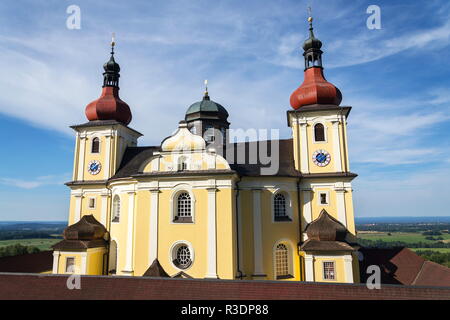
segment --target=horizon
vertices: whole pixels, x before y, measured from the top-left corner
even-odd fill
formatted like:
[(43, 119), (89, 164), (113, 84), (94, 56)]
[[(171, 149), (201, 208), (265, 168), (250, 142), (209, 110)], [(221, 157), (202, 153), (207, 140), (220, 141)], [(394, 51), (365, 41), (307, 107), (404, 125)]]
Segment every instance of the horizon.
[[(377, 216), (375, 217), (355, 217), (355, 221), (368, 220), (372, 219), (376, 219), (381, 220), (386, 219), (424, 219), (428, 220), (439, 219), (449, 220), (450, 223), (450, 216)], [(56, 221), (48, 220), (0, 220), (0, 224), (11, 223), (62, 223), (67, 224), (67, 221), (63, 220), (54, 220)], [(428, 221), (424, 221), (422, 222), (426, 222)]]

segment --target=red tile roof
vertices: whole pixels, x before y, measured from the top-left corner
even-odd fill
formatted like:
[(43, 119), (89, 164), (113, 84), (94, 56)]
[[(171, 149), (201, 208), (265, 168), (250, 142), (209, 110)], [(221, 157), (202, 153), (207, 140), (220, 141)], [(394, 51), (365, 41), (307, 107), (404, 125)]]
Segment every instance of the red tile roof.
[(363, 260), (360, 263), (361, 282), (365, 282), (369, 275), (366, 272), (368, 266), (373, 265), (378, 265), (381, 270), (381, 282), (387, 284), (419, 285), (434, 286), (450, 286), (450, 268), (448, 268), (426, 260), (407, 248), (401, 247), (393, 248), (362, 248), (358, 251), (362, 253)]
[(382, 285), (381, 289), (370, 290), (363, 284), (333, 284), (302, 282), (226, 280), (157, 278), (113, 276), (82, 276), (80, 280), (81, 290), (67, 288), (68, 275), (58, 275), (4, 274), (0, 273), (0, 299), (39, 299), (44, 300), (99, 299), (116, 300), (120, 299), (187, 300), (271, 300), (275, 299), (284, 300), (311, 300), (334, 299), (344, 300), (348, 299), (369, 300), (392, 299), (450, 299), (450, 288), (424, 287)]
[(413, 285), (440, 286), (450, 286), (450, 268), (441, 265), (434, 262), (429, 261), (425, 261), (421, 269), (416, 277), (412, 283)]

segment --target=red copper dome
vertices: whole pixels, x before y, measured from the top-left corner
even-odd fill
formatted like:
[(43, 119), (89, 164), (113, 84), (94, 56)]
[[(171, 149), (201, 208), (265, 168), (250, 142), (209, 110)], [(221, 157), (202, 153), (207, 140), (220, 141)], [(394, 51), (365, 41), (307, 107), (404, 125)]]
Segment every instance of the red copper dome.
[(306, 69), (304, 73), (304, 80), (300, 87), (299, 87), (290, 95), (290, 104), (294, 110), (306, 105), (319, 104), (328, 104), (339, 105), (342, 100), (342, 95), (339, 89), (324, 79), (322, 67), (312, 67), (312, 68)]
[(124, 124), (127, 125), (131, 122), (132, 116), (131, 111), (129, 107), (125, 102), (120, 99), (118, 92), (119, 88), (115, 86), (104, 86), (100, 98), (88, 104), (85, 110), (86, 118), (91, 121), (98, 120), (115, 120)]

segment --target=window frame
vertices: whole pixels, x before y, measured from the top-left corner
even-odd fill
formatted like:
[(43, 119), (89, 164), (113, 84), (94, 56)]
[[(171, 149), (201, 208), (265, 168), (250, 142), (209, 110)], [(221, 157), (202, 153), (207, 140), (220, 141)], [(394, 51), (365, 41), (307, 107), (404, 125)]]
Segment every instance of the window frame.
[[(92, 154), (100, 154), (101, 150), (100, 147), (101, 149), (101, 139), (99, 137), (95, 136), (93, 136), (91, 141), (91, 145), (90, 152)], [(94, 152), (94, 141), (98, 140), (96, 141), (98, 141), (98, 148), (97, 152)]]
[[(292, 200), (288, 191), (282, 189), (278, 189), (273, 192), (272, 191), (271, 202), (271, 218), (273, 223), (284, 223), (282, 222), (288, 223), (293, 222), (293, 218), (292, 214), (293, 208)], [(280, 194), (284, 196), (285, 200), (285, 207), (286, 215), (283, 217), (275, 217), (275, 197), (279, 194)]]
[[(203, 133), (203, 138), (206, 142), (207, 143), (214, 143), (216, 140), (216, 130), (217, 130), (215, 126), (213, 125), (208, 124), (206, 125), (205, 125)], [(212, 130), (212, 134), (207, 134), (207, 133), (211, 128)], [(211, 138), (213, 139), (210, 139)]]
[[(329, 206), (330, 204), (330, 192), (325, 190), (321, 191), (317, 191), (318, 197), (318, 198), (317, 202), (318, 206)], [(323, 204), (321, 201), (321, 194), (325, 194), (326, 196), (327, 203)]]
[[(111, 212), (111, 222), (114, 223), (118, 223), (120, 222), (121, 208), (121, 202), (122, 202), (121, 198), (119, 194), (114, 194), (113, 197)], [(115, 200), (117, 199), (119, 200), (119, 204), (118, 215), (115, 214), (116, 209), (115, 211), (116, 206), (115, 205)]]
[[(174, 219), (173, 222), (178, 223), (191, 223), (192, 221), (192, 198), (188, 192), (179, 192), (176, 197), (176, 199), (175, 206), (176, 206)], [(188, 205), (183, 205), (186, 206), (185, 210), (189, 209), (189, 215), (180, 215), (180, 206), (179, 208), (180, 202), (180, 198), (184, 195), (185, 195), (190, 198), (187, 199), (189, 203)]]
[[(96, 209), (96, 204), (97, 202), (95, 197), (89, 197), (88, 200), (88, 209), (93, 210), (91, 209)], [(93, 206), (91, 206), (91, 202), (93, 199)]]
[[(75, 256), (69, 256), (65, 257), (65, 269), (64, 269), (66, 274), (74, 274), (75, 272), (75, 263), (76, 259)], [(70, 260), (74, 261), (73, 262), (72, 266), (73, 268), (71, 272), (69, 271), (68, 270), (68, 266), (69, 268), (68, 261)]]
[[(287, 239), (281, 239), (274, 244), (272, 252), (273, 266), (273, 276), (274, 280), (280, 280), (291, 279), (295, 278), (294, 264), (293, 257), (293, 247), (291, 241)], [(286, 275), (277, 275), (277, 249), (279, 245), (283, 245), (286, 247), (287, 251), (287, 260), (288, 274)]]
[[(327, 281), (337, 281), (336, 263), (336, 261), (334, 260), (323, 260), (322, 263), (322, 280)], [(325, 264), (327, 263), (331, 263), (333, 266), (333, 277), (332, 279), (328, 278), (326, 278), (325, 269)]]
[[(184, 271), (190, 269), (193, 265), (195, 261), (195, 252), (192, 245), (189, 241), (183, 240), (179, 240), (175, 242), (174, 242), (170, 248), (169, 251), (168, 257), (170, 262), (173, 267), (179, 270)], [(190, 262), (187, 266), (183, 268), (175, 262), (177, 258), (177, 252), (182, 246), (186, 246), (188, 248), (190, 255)]]
[[(195, 223), (195, 204), (196, 200), (191, 187), (188, 185), (183, 184), (178, 186), (173, 192), (170, 199), (170, 209), (171, 213), (170, 218), (170, 224), (191, 224)], [(191, 205), (190, 211), (191, 215), (190, 218), (181, 219), (177, 218), (178, 216), (178, 198), (182, 193), (186, 193), (190, 195)]]
[[(327, 127), (325, 123), (326, 122), (321, 121), (317, 121), (312, 124), (312, 132), (313, 142), (316, 143), (326, 143), (328, 142), (327, 135)], [(321, 124), (323, 127), (324, 139), (323, 141), (319, 140), (316, 140), (316, 135), (315, 128), (317, 124)]]
[(187, 157), (183, 156), (179, 156), (177, 160), (177, 171), (187, 171), (189, 167), (188, 162), (188, 161)]

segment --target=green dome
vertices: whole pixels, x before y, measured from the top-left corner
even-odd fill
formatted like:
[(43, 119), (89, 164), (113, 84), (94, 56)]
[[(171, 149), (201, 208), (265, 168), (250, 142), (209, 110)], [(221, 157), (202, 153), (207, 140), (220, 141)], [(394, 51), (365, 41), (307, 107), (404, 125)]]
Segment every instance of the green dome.
[(310, 17), (308, 19), (310, 26), (309, 31), (310, 35), (308, 39), (304, 42), (303, 47), (304, 51), (306, 51), (310, 49), (320, 49), (322, 46), (322, 42), (314, 36), (312, 23), (313, 19), (314, 18)]
[(110, 60), (106, 62), (103, 66), (103, 67), (106, 73), (107, 72), (116, 73), (120, 72), (120, 67), (118, 63), (116, 63), (113, 55), (111, 55)]
[(226, 119), (229, 115), (226, 109), (221, 105), (215, 102), (210, 100), (208, 95), (205, 95), (202, 101), (196, 102), (189, 107), (186, 113), (186, 116), (201, 112), (216, 113), (219, 118), (224, 118)]
[(322, 42), (318, 39), (313, 36), (315, 35), (313, 35), (304, 42), (303, 47), (304, 51), (306, 51), (312, 48), (319, 49), (322, 47)]

